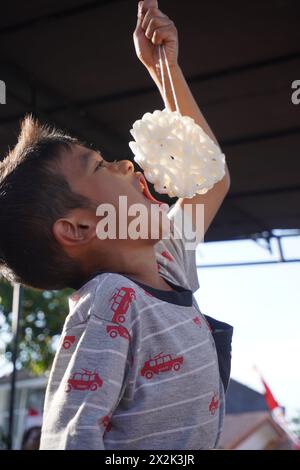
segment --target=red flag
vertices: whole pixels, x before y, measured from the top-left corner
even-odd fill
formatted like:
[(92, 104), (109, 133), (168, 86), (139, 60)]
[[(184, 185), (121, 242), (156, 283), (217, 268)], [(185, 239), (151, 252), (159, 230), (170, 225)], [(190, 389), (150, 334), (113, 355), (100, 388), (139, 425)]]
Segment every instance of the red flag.
[(266, 403), (269, 409), (272, 411), (276, 408), (281, 408), (280, 406), (273, 395), (269, 387), (262, 376), (260, 372), (256, 366), (253, 366), (253, 369), (257, 372), (260, 377), (261, 381), (264, 386), (265, 389), (264, 396)]
[(300, 440), (296, 434), (296, 433), (291, 430), (289, 425), (286, 420), (284, 415), (284, 411), (283, 407), (279, 405), (272, 393), (269, 387), (256, 367), (253, 367), (259, 375), (265, 389), (264, 395), (267, 405), (271, 412), (273, 418), (277, 423), (286, 433), (290, 438), (293, 444), (293, 450), (300, 450)]
[(274, 397), (269, 387), (266, 383), (262, 377), (261, 376), (261, 380), (263, 384), (265, 389), (264, 396), (268, 407), (271, 411), (280, 406)]

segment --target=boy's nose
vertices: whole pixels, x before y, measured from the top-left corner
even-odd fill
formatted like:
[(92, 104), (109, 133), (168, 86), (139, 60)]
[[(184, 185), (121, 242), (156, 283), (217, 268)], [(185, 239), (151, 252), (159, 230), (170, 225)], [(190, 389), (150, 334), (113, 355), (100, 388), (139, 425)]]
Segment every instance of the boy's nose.
[(134, 171), (134, 166), (132, 162), (128, 160), (122, 160), (117, 163), (119, 171), (120, 171), (125, 174), (129, 173), (133, 173)]

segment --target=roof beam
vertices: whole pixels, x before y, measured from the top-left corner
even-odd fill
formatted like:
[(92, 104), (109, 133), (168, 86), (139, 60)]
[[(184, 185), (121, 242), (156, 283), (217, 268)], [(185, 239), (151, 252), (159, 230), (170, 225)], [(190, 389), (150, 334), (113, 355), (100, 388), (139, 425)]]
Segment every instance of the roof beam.
[[(38, 99), (48, 102), (66, 101), (66, 98), (60, 93), (39, 81), (34, 77), (29, 78), (28, 74), (20, 67), (12, 62), (6, 62), (1, 64), (2, 73), (6, 73), (17, 84), (12, 91), (12, 87), (7, 87), (7, 98), (12, 97), (25, 109), (16, 115), (0, 118), (0, 125), (3, 125), (20, 121), (26, 113), (32, 113), (42, 115), (49, 121), (53, 121), (52, 112), (45, 107), (39, 106)], [(56, 122), (61, 121), (61, 127), (67, 127), (71, 130), (73, 126), (73, 133), (82, 140), (91, 140), (82, 134), (79, 128), (86, 127), (91, 131), (98, 134), (101, 145), (101, 149), (109, 159), (113, 157), (113, 149), (111, 143), (121, 146), (124, 144), (124, 140), (120, 134), (107, 123), (96, 118), (89, 112), (77, 109), (68, 109), (66, 119), (55, 119)], [(70, 125), (65, 122), (70, 114)], [(5, 81), (9, 84), (9, 79)]]
[(32, 18), (10, 25), (0, 28), (0, 35), (10, 34), (17, 32), (37, 26), (40, 26), (41, 23), (45, 23), (62, 19), (69, 17), (76, 16), (89, 11), (100, 8), (106, 5), (119, 2), (125, 0), (94, 0), (89, 2), (69, 8), (50, 13)]
[(232, 199), (250, 197), (254, 197), (270, 195), (286, 193), (293, 192), (299, 192), (300, 190), (300, 185), (292, 185), (294, 186), (282, 187), (270, 188), (258, 190), (251, 191), (237, 192), (230, 192), (226, 195), (226, 199)]
[[(150, 86), (137, 88), (130, 90), (125, 90), (107, 95), (93, 96), (95, 97), (72, 101), (62, 100), (53, 106), (44, 109), (45, 112), (57, 112), (69, 109), (82, 109), (91, 106), (104, 104), (128, 99), (133, 97), (145, 95), (152, 93), (157, 93), (157, 88), (155, 84)], [(270, 58), (236, 66), (220, 69), (212, 72), (208, 72), (191, 76), (185, 80), (190, 84), (196, 84), (218, 78), (221, 78), (227, 76), (232, 76), (248, 72), (251, 70), (267, 67), (299, 59), (300, 57), (300, 51)]]

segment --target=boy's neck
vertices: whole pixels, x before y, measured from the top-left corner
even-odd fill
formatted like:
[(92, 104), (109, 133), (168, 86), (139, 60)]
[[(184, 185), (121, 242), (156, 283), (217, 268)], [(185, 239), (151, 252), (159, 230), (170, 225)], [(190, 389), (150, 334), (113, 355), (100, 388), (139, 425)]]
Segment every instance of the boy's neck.
[(144, 274), (146, 275), (141, 276), (133, 275), (131, 274), (127, 276), (134, 280), (135, 280), (155, 289), (172, 291), (173, 290), (171, 286), (158, 274), (158, 277), (148, 276), (147, 277), (147, 273)]
[[(101, 268), (99, 265), (99, 271), (115, 272), (142, 283), (156, 289), (165, 290), (169, 291), (173, 290), (169, 284), (161, 277), (157, 269), (157, 263), (154, 248), (153, 246), (142, 247), (131, 249), (129, 247), (117, 249), (115, 248), (106, 252), (106, 260), (103, 260), (103, 255), (102, 257)], [(97, 265), (94, 264), (94, 266), (88, 270), (89, 274), (97, 272)]]

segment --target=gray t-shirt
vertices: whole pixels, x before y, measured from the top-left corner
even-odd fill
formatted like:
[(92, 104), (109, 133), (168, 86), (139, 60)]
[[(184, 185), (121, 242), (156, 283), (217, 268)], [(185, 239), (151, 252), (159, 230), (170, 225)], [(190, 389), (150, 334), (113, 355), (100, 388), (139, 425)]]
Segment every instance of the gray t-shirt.
[(70, 311), (66, 319), (47, 385), (40, 449), (114, 449), (125, 450), (146, 449), (191, 450), (215, 448), (219, 442), (225, 412), (224, 399), (224, 389), (220, 375), (215, 343), (205, 316), (201, 313), (193, 294), (199, 287), (194, 250), (185, 250), (186, 239), (177, 239), (173, 237), (156, 242), (155, 249), (157, 264), (160, 274), (176, 290), (172, 291), (157, 290), (117, 273), (100, 272), (74, 293), (69, 300)]

